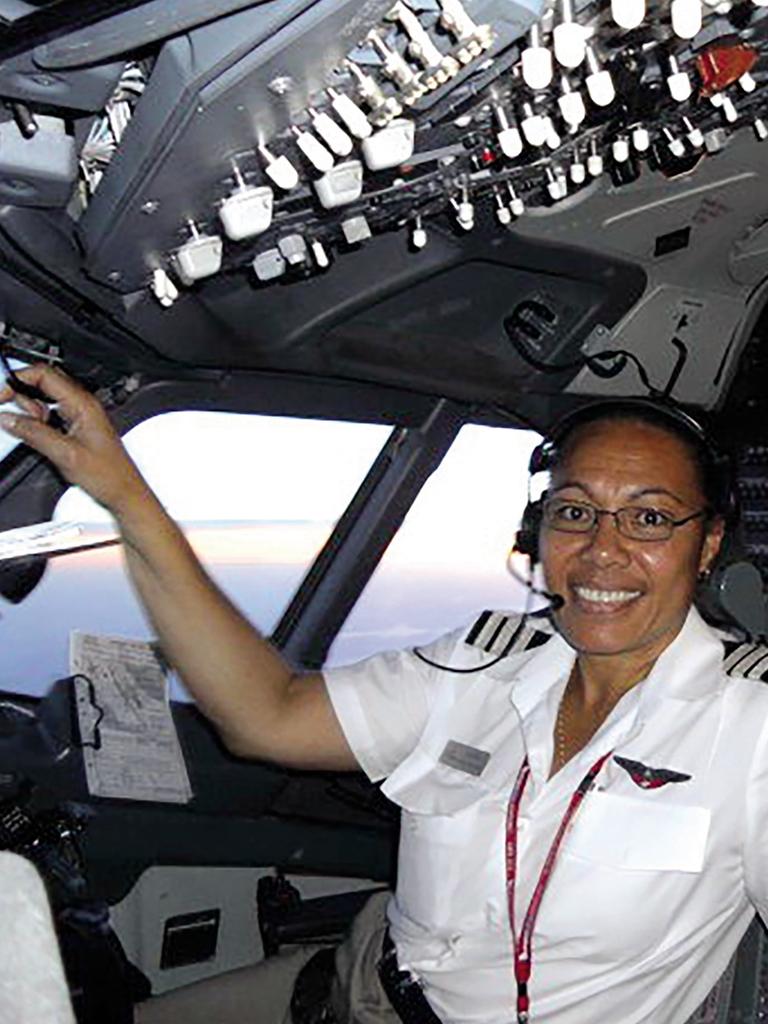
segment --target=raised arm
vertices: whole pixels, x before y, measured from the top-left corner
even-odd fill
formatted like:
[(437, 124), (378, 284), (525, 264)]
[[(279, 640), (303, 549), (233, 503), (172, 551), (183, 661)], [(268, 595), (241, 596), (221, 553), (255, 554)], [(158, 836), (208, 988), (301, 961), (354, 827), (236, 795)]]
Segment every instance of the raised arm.
[(0, 426), (49, 459), (69, 482), (80, 486), (113, 515), (121, 533), (127, 566), (135, 587), (167, 657), (231, 751), (242, 756), (267, 759), (293, 767), (351, 769), (358, 767), (337, 721), (321, 673), (297, 675), (216, 586), (201, 565), (176, 523), (170, 518), (129, 457), (99, 402), (62, 372), (49, 367), (36, 366), (19, 372), (21, 379), (39, 388), (55, 403), (67, 430), (63, 433), (48, 425), (45, 405), (15, 394), (8, 386), (0, 391), (0, 403), (16, 400), (25, 414), (0, 413)]

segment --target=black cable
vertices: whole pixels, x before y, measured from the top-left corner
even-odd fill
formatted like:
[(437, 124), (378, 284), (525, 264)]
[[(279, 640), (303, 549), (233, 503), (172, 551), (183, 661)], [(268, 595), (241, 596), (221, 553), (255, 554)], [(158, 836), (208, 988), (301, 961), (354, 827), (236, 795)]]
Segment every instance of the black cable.
[(508, 656), (526, 623), (528, 615), (523, 615), (512, 636), (498, 656), (490, 661), (472, 668), (459, 668), (437, 663), (426, 657), (417, 646), (413, 648), (413, 652), (418, 659), (432, 667), (457, 674), (470, 674), (487, 669), (497, 664)]
[(577, 359), (561, 363), (550, 363), (540, 359), (530, 351), (523, 341), (510, 333), (509, 337), (517, 353), (526, 363), (539, 372), (546, 374), (558, 374), (588, 367), (596, 375), (603, 378), (613, 378), (622, 372), (627, 362), (631, 362), (635, 367), (641, 383), (651, 397), (668, 397), (671, 390), (680, 374), (687, 357), (687, 349), (678, 347), (678, 359), (666, 387), (661, 389), (653, 385), (644, 366), (635, 353), (624, 349), (613, 349), (590, 355), (582, 355)]

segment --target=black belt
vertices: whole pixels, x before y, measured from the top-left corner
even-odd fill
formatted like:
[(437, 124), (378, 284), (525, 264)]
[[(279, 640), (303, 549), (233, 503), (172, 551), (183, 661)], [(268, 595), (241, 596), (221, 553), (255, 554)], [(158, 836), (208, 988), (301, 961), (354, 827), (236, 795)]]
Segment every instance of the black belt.
[(398, 1017), (405, 1024), (443, 1024), (429, 1004), (417, 979), (408, 971), (404, 971), (399, 968), (395, 946), (387, 929), (384, 934), (381, 959), (378, 965), (378, 972), (382, 987)]

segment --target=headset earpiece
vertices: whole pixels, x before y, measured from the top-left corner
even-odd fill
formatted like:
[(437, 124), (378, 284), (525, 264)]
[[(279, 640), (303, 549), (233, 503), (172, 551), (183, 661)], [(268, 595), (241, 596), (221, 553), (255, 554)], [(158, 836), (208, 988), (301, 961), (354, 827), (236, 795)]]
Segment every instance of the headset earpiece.
[(538, 561), (538, 544), (542, 513), (542, 500), (528, 502), (523, 512), (520, 526), (516, 534), (514, 546), (515, 551), (527, 556), (530, 560), (532, 565)]
[(536, 446), (532, 451), (529, 459), (528, 470), (529, 477), (531, 477), (541, 472), (547, 472), (552, 468), (553, 456), (555, 453), (555, 447), (550, 439), (545, 439)]

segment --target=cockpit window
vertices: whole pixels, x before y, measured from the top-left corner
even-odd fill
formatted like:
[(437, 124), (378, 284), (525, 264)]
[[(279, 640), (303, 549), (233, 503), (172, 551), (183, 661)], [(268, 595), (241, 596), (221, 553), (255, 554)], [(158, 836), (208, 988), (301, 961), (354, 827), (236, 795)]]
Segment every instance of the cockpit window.
[[(0, 430), (0, 462), (14, 449), (20, 444), (19, 440)], [(21, 369), (28, 364), (16, 359), (9, 359), (8, 363), (13, 370), (17, 370)], [(10, 403), (0, 404), (0, 411), (17, 412), (19, 408), (12, 402)], [(0, 366), (0, 383), (4, 383), (6, 376), (4, 370)]]
[[(263, 632), (270, 632), (338, 517), (342, 514), (389, 434), (387, 426), (212, 412), (179, 412), (158, 416), (137, 426), (125, 437), (129, 450), (169, 511), (183, 524), (189, 539), (216, 580)], [(69, 635), (73, 629), (130, 637), (151, 635), (125, 575), (119, 546), (67, 554), (51, 560), (41, 585), (21, 604), (0, 606), (0, 625), (14, 641), (7, 646), (0, 678), (0, 688), (20, 692), (44, 692), (55, 679), (67, 674)], [(83, 523), (94, 541), (113, 535), (108, 514), (74, 487), (61, 498), (54, 520)], [(182, 696), (179, 685), (174, 683), (174, 697)]]
[[(541, 438), (531, 431), (465, 425), (435, 474), (427, 481), (329, 652), (328, 665), (352, 662), (377, 651), (419, 645), (468, 621), (478, 612), (488, 608), (525, 610), (530, 591), (507, 571), (507, 561), (527, 495), (527, 468), (530, 452)], [(529, 568), (524, 558), (517, 571), (524, 579)]]

